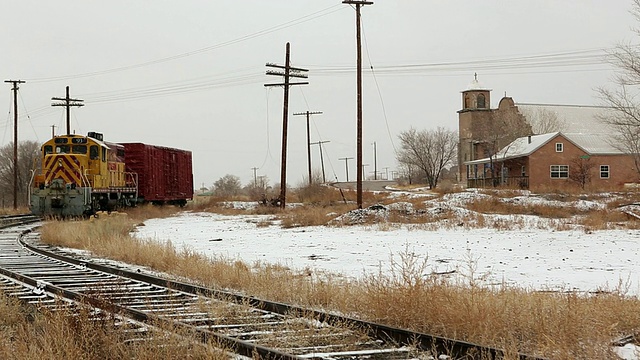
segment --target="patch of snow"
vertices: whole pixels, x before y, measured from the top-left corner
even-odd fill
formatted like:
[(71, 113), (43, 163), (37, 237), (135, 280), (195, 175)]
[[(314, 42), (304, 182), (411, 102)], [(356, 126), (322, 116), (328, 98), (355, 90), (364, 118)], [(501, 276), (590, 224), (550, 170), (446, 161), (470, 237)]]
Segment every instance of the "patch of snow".
[[(184, 213), (176, 217), (149, 220), (133, 234), (139, 238), (148, 238), (163, 242), (170, 241), (176, 246), (189, 248), (208, 255), (219, 255), (248, 262), (280, 263), (297, 270), (309, 269), (342, 274), (349, 277), (358, 277), (390, 269), (391, 259), (409, 248), (412, 254), (421, 259), (427, 259), (434, 273), (456, 272), (462, 274), (471, 262), (487, 280), (487, 284), (504, 284), (523, 288), (583, 292), (620, 289), (636, 296), (640, 293), (640, 230), (611, 230), (586, 233), (581, 230), (558, 231), (535, 228), (517, 230), (467, 229), (463, 226), (441, 227), (432, 230), (410, 225), (400, 225), (382, 232), (379, 223), (339, 227), (324, 226), (283, 229), (277, 226), (257, 226), (261, 222), (271, 220), (271, 215), (229, 216), (207, 213)], [(366, 209), (350, 212), (349, 222), (364, 216), (383, 216), (388, 210), (383, 208), (376, 210)]]

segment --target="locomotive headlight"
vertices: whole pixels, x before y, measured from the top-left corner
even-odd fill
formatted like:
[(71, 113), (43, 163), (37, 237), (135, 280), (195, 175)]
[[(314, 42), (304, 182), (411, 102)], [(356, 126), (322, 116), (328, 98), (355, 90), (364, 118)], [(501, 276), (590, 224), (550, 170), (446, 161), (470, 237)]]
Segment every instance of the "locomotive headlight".
[(63, 166), (62, 161), (60, 158), (58, 161), (58, 166), (61, 167)]

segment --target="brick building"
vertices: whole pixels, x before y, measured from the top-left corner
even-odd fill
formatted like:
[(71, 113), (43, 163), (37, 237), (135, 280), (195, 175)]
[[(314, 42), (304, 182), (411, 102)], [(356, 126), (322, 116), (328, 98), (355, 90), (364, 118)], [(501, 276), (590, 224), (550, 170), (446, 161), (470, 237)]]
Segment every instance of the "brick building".
[(581, 186), (590, 189), (616, 189), (626, 184), (640, 182), (633, 156), (626, 154), (615, 145), (613, 129), (601, 120), (609, 109), (603, 107), (562, 105), (518, 104), (509, 97), (502, 97), (496, 110), (489, 107), (491, 90), (484, 87), (475, 79), (462, 93), (462, 108), (459, 112), (459, 177), (470, 187), (506, 186), (542, 190)]

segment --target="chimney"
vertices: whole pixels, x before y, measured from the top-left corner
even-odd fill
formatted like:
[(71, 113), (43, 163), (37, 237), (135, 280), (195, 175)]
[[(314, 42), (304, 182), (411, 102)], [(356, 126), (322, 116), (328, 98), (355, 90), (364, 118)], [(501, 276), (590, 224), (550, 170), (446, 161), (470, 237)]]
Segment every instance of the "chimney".
[(529, 135), (528, 138), (528, 144), (531, 144), (531, 135)]

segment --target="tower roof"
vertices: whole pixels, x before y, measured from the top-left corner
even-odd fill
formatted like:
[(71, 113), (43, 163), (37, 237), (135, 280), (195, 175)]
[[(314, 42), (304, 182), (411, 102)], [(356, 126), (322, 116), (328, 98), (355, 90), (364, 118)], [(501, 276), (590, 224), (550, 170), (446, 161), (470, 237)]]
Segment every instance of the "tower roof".
[(492, 89), (487, 88), (482, 85), (478, 80), (478, 78), (477, 74), (478, 73), (474, 74), (474, 79), (467, 87), (463, 92), (472, 91), (480, 91), (478, 90), (485, 91), (491, 91)]

